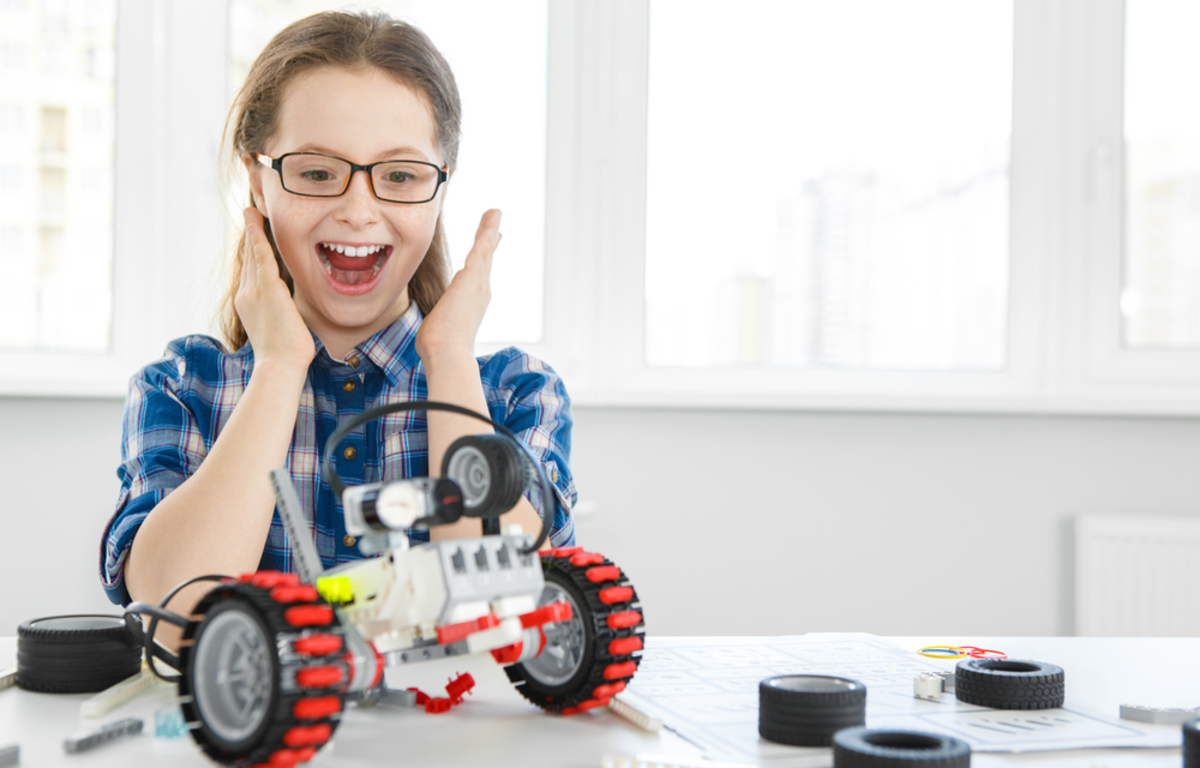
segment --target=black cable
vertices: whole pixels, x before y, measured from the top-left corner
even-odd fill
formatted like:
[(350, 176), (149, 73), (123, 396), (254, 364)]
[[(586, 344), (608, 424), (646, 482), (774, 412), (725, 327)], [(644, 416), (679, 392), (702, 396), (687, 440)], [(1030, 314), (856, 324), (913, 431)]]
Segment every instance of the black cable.
[(542, 466), (532, 455), (528, 448), (507, 428), (485, 416), (464, 407), (433, 401), (419, 402), (393, 403), (371, 409), (352, 418), (338, 428), (327, 442), (322, 460), (322, 477), (334, 489), (337, 501), (341, 500), (345, 487), (333, 468), (332, 455), (339, 443), (355, 428), (391, 413), (414, 411), (443, 411), (472, 417), (489, 424), (519, 447), (533, 467), (537, 475), (543, 498), (542, 530), (536, 540), (530, 548), (522, 550), (521, 554), (535, 553), (548, 537), (554, 513), (557, 509), (557, 502), (550, 490), (549, 481)]
[[(140, 637), (148, 667), (153, 674), (164, 682), (175, 683), (180, 680), (180, 675), (163, 675), (155, 665), (156, 658), (178, 671), (180, 664), (179, 657), (156, 643), (154, 639), (160, 619), (185, 629), (190, 621), (180, 615), (166, 609), (166, 605), (185, 587), (201, 581), (220, 581), (229, 577), (218, 575), (201, 575), (187, 580), (177, 585), (164, 596), (158, 605), (134, 601), (124, 608), (124, 621), (136, 637)], [(151, 617), (149, 627), (144, 631), (138, 620), (143, 613)]]

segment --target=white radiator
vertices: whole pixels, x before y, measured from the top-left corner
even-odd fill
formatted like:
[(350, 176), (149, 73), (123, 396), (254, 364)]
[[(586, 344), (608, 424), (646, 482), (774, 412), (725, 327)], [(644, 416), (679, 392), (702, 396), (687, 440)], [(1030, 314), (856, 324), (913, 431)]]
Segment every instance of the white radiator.
[(1119, 636), (1200, 637), (1200, 517), (1090, 516), (1076, 517), (1075, 538), (1075, 606), (1076, 634), (1080, 636)]

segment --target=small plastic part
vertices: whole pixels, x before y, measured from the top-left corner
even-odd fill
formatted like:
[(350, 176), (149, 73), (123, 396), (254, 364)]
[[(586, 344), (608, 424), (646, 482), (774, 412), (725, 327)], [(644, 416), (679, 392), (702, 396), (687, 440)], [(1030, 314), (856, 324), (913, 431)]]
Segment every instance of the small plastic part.
[(500, 622), (498, 617), (492, 612), (478, 618), (454, 624), (437, 627), (438, 644), (443, 645), (451, 644), (463, 639), (473, 633), (496, 627)]
[(425, 703), (425, 711), (430, 714), (439, 714), (449, 711), (453, 705), (450, 699), (445, 697), (429, 697)]
[(908, 766), (928, 768), (968, 768), (970, 764), (970, 746), (962, 740), (940, 734), (918, 731), (874, 729), (854, 727), (841, 730), (833, 735), (833, 765), (837, 768), (882, 768), (886, 766)]
[(327, 626), (333, 622), (333, 610), (331, 606), (325, 605), (299, 605), (287, 609), (284, 614), (285, 622), (294, 627)]
[(598, 565), (588, 569), (585, 573), (586, 578), (594, 583), (598, 583), (602, 581), (612, 581), (618, 579), (621, 574), (620, 570), (614, 565)]
[(326, 718), (342, 711), (342, 699), (337, 696), (324, 696), (301, 699), (293, 704), (293, 717), (299, 720), (314, 720)]
[(17, 676), (17, 668), (14, 666), (0, 671), (0, 691), (15, 685)]
[(973, 658), (984, 659), (990, 658), (995, 659), (1008, 659), (1007, 654), (1001, 651), (983, 649), (972, 646), (962, 646), (962, 650), (966, 651), (969, 656)]
[(632, 587), (626, 586), (612, 586), (599, 591), (598, 598), (602, 604), (609, 605), (621, 602), (627, 602), (631, 600), (633, 596), (633, 592)]
[(326, 576), (317, 578), (316, 586), (320, 596), (330, 603), (347, 603), (353, 601), (353, 591), (349, 576)]
[(299, 687), (310, 689), (321, 689), (331, 687), (344, 681), (344, 673), (342, 668), (334, 665), (324, 665), (301, 669), (296, 674), (296, 682)]
[(103, 716), (122, 706), (152, 687), (157, 679), (144, 664), (140, 672), (83, 701), (80, 706), (81, 718), (94, 718)]
[(19, 745), (12, 745), (0, 748), (0, 768), (6, 768), (9, 766), (14, 766), (19, 764), (20, 756), (20, 749)]
[(1200, 768), (1200, 719), (1193, 719), (1183, 724), (1182, 730), (1183, 736), (1183, 768)]
[(74, 754), (87, 751), (107, 743), (141, 733), (144, 727), (144, 721), (136, 718), (126, 718), (103, 726), (99, 729), (83, 735), (65, 739), (63, 745), (65, 752), (69, 754)]
[(417, 706), (417, 700), (416, 691), (412, 689), (404, 690), (388, 689), (383, 692), (378, 702), (378, 706), (387, 706), (399, 708), (411, 708)]
[(613, 695), (609, 700), (609, 707), (614, 713), (645, 731), (657, 734), (663, 728), (663, 721), (638, 709)]
[(272, 589), (269, 594), (272, 599), (279, 603), (312, 602), (317, 600), (319, 596), (318, 590), (314, 587), (307, 584), (295, 586), (278, 586)]
[(461, 704), (464, 696), (472, 691), (475, 685), (473, 677), (468, 673), (463, 673), (458, 675), (449, 682), (446, 687), (447, 693), (451, 701), (455, 704)]
[(331, 634), (315, 634), (295, 640), (292, 645), (294, 651), (305, 655), (322, 656), (332, 654), (342, 650), (344, 643), (342, 636)]
[(522, 628), (526, 629), (536, 626), (540, 626), (547, 623), (571, 620), (573, 614), (570, 604), (565, 602), (555, 602), (520, 616)]
[(841, 729), (864, 725), (867, 691), (866, 686), (857, 681), (845, 678), (819, 675), (794, 674), (776, 676), (762, 680), (759, 685), (759, 705), (758, 732), (763, 739), (793, 746), (818, 747), (829, 746), (834, 733)]
[(1037, 710), (1061, 707), (1065, 700), (1065, 674), (1062, 668), (1052, 664), (1028, 660), (969, 659), (959, 662), (956, 668), (956, 696), (958, 700), (969, 704), (1000, 709)]
[(155, 729), (154, 734), (156, 738), (176, 738), (188, 735), (189, 731), (180, 709), (176, 707), (155, 711), (154, 720)]
[(612, 630), (620, 630), (635, 626), (642, 621), (642, 614), (636, 610), (628, 610), (608, 615), (606, 622), (608, 628)]
[(1138, 705), (1120, 704), (1120, 717), (1124, 719), (1155, 724), (1166, 724), (1179, 725), (1200, 717), (1200, 707), (1190, 709), (1176, 708), (1157, 708)]
[(940, 701), (944, 690), (944, 680), (942, 676), (935, 672), (924, 672), (914, 677), (914, 697), (932, 701)]

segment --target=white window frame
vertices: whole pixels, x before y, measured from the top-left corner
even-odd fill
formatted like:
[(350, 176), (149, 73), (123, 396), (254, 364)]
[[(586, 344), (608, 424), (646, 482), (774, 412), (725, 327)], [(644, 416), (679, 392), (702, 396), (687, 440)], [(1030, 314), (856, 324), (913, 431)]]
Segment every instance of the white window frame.
[[(1121, 347), (1119, 305), (1121, 282), (1123, 0), (1015, 0), (1008, 365), (996, 373), (763, 368), (657, 368), (644, 364), (645, 190), (649, 0), (556, 0), (549, 5), (544, 340), (523, 346), (559, 369), (580, 405), (915, 411), (1200, 415), (1200, 351), (1129, 350)], [(123, 396), (130, 374), (160, 354), (167, 339), (212, 328), (211, 314), (221, 290), (219, 268), (231, 222), (216, 187), (218, 145), (228, 100), (224, 72), (227, 65), (228, 5), (182, 0), (120, 0), (117, 42), (117, 140), (113, 344), (106, 356), (0, 352), (0, 394)], [(154, 181), (174, 177), (196, 182), (166, 196)]]

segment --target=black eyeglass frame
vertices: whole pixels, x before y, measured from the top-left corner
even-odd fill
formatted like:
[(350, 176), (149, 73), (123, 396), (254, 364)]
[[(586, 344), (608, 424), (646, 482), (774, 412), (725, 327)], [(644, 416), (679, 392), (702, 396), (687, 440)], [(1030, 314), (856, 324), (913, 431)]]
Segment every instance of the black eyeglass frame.
[[(288, 152), (276, 158), (260, 153), (256, 153), (256, 158), (260, 164), (273, 169), (278, 173), (282, 188), (290, 194), (314, 198), (331, 199), (344, 195), (349, 188), (355, 173), (359, 171), (366, 172), (369, 186), (373, 195), (380, 201), (401, 204), (422, 204), (432, 201), (436, 196), (442, 184), (449, 180), (447, 169), (425, 161), (411, 160), (387, 160), (365, 165), (361, 165), (340, 157), (314, 152)], [(333, 195), (320, 195), (296, 192), (287, 188), (282, 171), (283, 160), (288, 157), (298, 155), (325, 157), (347, 163), (351, 168), (341, 192)], [(376, 166), (400, 162), (404, 163), (424, 165), (436, 169), (438, 173), (438, 181), (431, 195), (426, 200), (412, 201), (392, 200), (379, 195), (375, 189), (372, 171)]]

